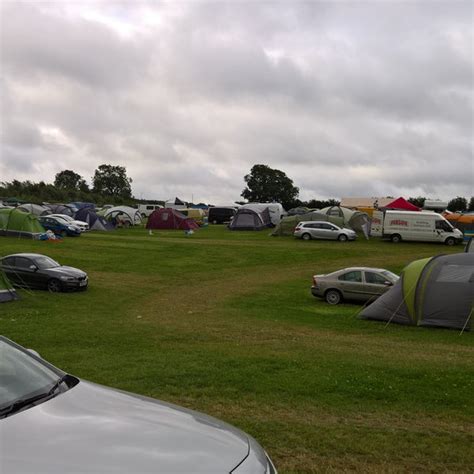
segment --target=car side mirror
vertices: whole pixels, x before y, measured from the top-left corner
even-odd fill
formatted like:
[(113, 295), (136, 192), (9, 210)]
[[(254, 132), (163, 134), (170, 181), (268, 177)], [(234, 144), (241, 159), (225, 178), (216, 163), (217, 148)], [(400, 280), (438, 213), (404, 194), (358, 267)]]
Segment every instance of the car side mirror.
[(35, 265), (31, 265), (30, 264), (29, 269), (33, 271), (37, 271), (38, 269), (39, 268)]
[(39, 358), (41, 358), (40, 354), (36, 351), (33, 349), (27, 348), (27, 351), (33, 355)]
[(386, 280), (388, 281), (384, 281), (384, 285), (387, 286), (393, 286), (393, 282)]

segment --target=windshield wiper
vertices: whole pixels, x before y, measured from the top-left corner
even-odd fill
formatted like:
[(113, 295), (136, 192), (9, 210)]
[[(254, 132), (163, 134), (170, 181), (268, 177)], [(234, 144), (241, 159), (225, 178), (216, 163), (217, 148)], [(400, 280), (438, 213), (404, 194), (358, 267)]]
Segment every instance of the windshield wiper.
[(38, 395), (22, 399), (16, 401), (4, 408), (0, 410), (0, 418), (2, 418), (17, 412), (41, 400), (45, 401), (48, 399), (53, 398), (54, 393), (59, 387), (68, 377), (68, 374), (65, 374), (56, 381), (48, 392), (42, 393)]

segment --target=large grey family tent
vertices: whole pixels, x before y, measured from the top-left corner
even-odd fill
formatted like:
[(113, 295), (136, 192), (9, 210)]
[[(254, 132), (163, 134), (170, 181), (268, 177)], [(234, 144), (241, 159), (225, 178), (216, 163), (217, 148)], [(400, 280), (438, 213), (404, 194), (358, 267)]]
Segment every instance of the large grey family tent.
[(16, 209), (5, 209), (3, 207), (0, 211), (0, 235), (6, 236), (21, 237), (34, 239), (39, 237), (39, 235), (46, 232), (36, 216), (30, 213)]
[(127, 206), (117, 206), (110, 208), (106, 209), (103, 215), (105, 218), (113, 223), (119, 224), (121, 222), (130, 225), (138, 225), (142, 223), (142, 218), (140, 213), (137, 209)]
[(98, 215), (90, 208), (82, 208), (75, 214), (75, 219), (87, 223), (89, 226), (89, 230), (108, 231), (115, 230), (113, 224), (108, 221), (103, 217)]
[(36, 216), (42, 216), (50, 214), (51, 212), (49, 208), (45, 206), (34, 204), (28, 203), (26, 204), (21, 204), (21, 205), (17, 207), (17, 209), (34, 214)]
[(393, 287), (360, 313), (359, 317), (363, 319), (377, 320), (409, 325), (463, 329), (470, 330), (473, 313), (474, 287), (474, 253), (457, 253), (418, 260), (411, 263), (403, 270), (401, 277)]
[(71, 205), (63, 204), (49, 204), (46, 206), (50, 209), (52, 214), (61, 214), (66, 215), (72, 217), (74, 217), (76, 213), (78, 210), (77, 208)]
[(312, 211), (310, 210), (313, 210), (307, 207), (301, 206), (300, 207), (296, 207), (289, 210), (287, 213), (288, 216), (292, 216), (306, 214)]
[(69, 205), (74, 207), (79, 210), (85, 208), (95, 209), (95, 205), (94, 203), (86, 202), (73, 202), (69, 203)]
[(230, 230), (246, 230), (259, 231), (272, 226), (270, 215), (268, 208), (267, 208), (260, 212), (251, 209), (245, 208), (239, 208), (236, 213), (232, 220), (228, 226)]
[(321, 220), (328, 220), (326, 219), (321, 219), (319, 214), (315, 211), (309, 211), (308, 213), (302, 214), (291, 215), (283, 217), (279, 225), (275, 227), (271, 235), (276, 236), (292, 236), (295, 228), (299, 222)]
[(199, 228), (198, 224), (192, 219), (187, 217), (183, 214), (176, 210), (171, 208), (160, 208), (152, 212), (148, 219), (146, 226), (147, 229), (169, 229), (192, 230)]
[(1, 303), (18, 299), (18, 295), (17, 295), (16, 291), (1, 268), (0, 269), (0, 303)]

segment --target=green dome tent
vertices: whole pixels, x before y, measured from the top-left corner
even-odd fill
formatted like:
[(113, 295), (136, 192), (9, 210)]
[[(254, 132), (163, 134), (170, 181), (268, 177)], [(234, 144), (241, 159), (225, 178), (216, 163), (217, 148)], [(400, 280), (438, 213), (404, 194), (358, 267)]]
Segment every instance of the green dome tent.
[(326, 219), (322, 219), (315, 213), (319, 211), (314, 211), (303, 214), (296, 215), (286, 216), (282, 218), (280, 223), (276, 226), (271, 234), (273, 236), (293, 236), (294, 229), (299, 222), (307, 221), (322, 220), (328, 220)]
[(401, 277), (393, 287), (360, 313), (359, 318), (366, 319), (384, 321), (408, 325), (462, 329), (470, 330), (473, 311), (474, 289), (474, 253), (459, 253), (448, 255), (441, 255), (412, 262), (403, 270)]
[(1, 303), (18, 299), (18, 296), (15, 290), (5, 274), (0, 267), (0, 303)]
[(16, 209), (0, 209), (0, 235), (29, 238), (37, 238), (41, 233), (45, 233), (45, 230), (38, 220), (36, 216), (30, 213)]

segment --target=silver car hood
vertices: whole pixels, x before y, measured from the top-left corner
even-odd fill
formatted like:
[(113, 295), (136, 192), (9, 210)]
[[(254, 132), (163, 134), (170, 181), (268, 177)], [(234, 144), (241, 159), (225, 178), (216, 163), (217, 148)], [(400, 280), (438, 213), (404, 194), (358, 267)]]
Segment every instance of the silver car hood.
[(240, 463), (249, 453), (249, 439), (244, 433), (229, 425), (211, 417), (156, 400), (119, 391), (81, 380), (78, 385), (50, 400), (0, 421), (0, 470), (1, 474), (78, 473), (228, 473)]

